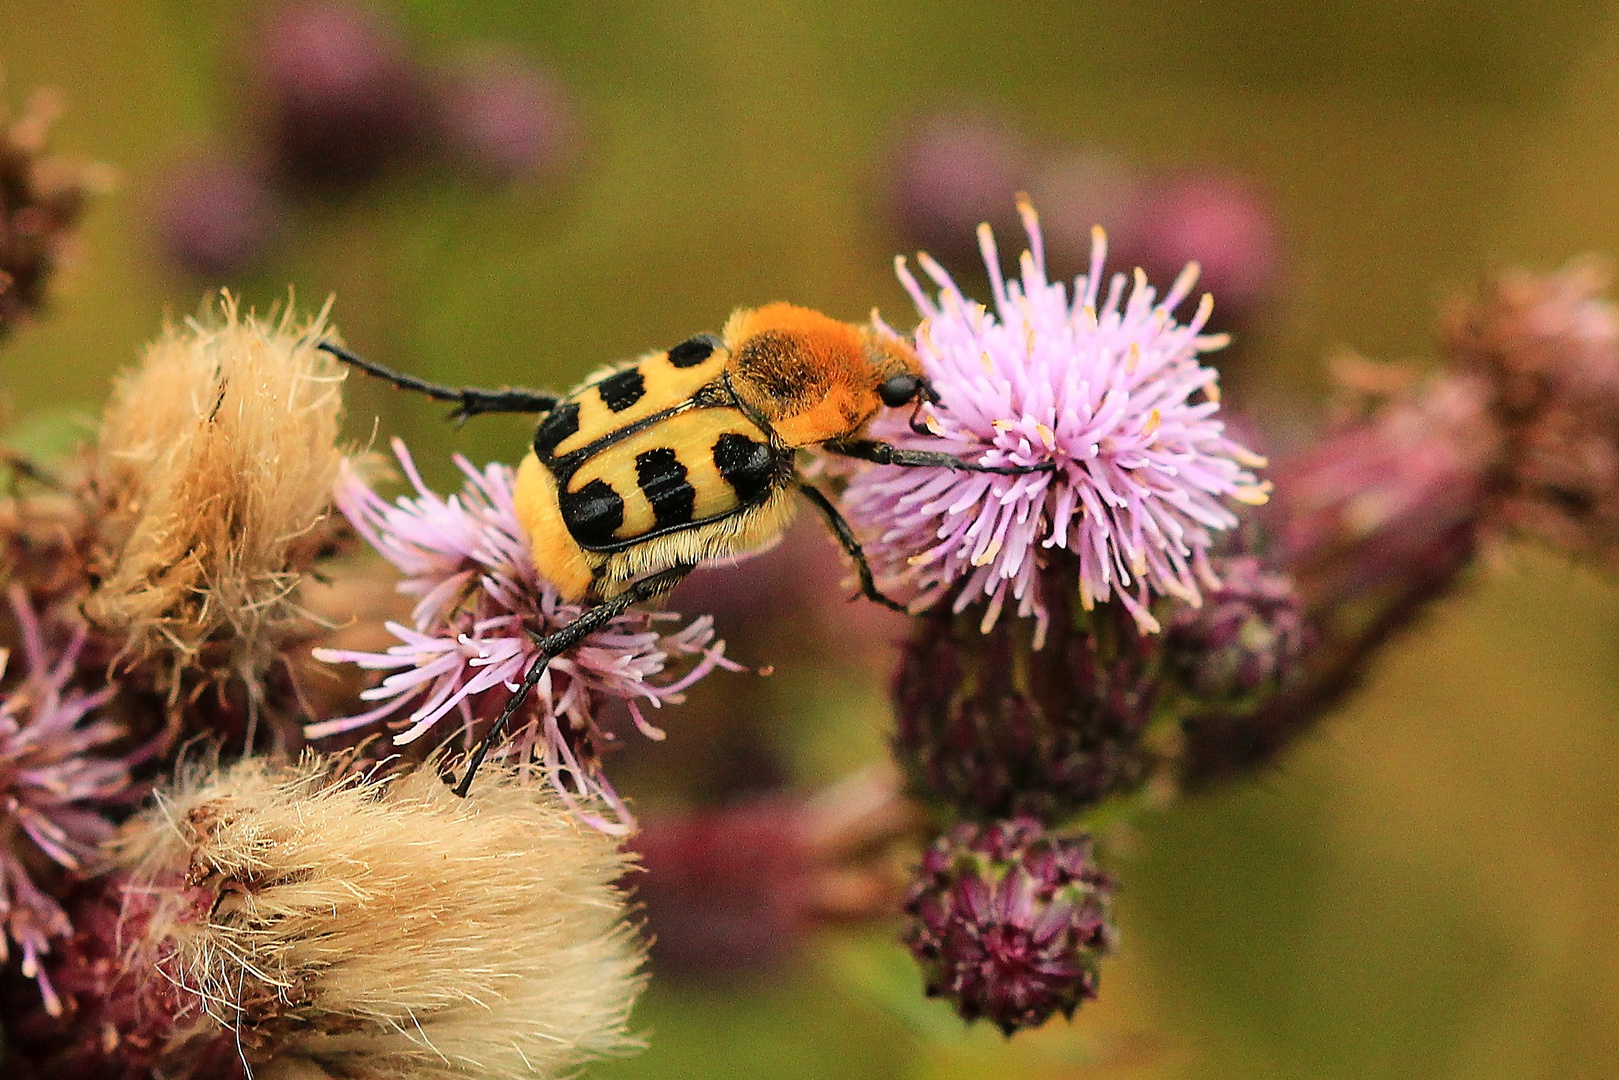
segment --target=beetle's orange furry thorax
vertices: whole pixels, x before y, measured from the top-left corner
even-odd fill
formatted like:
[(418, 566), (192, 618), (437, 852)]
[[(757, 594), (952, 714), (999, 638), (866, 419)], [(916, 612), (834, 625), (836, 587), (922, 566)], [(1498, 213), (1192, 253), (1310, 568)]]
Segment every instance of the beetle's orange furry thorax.
[(729, 370), (735, 394), (772, 428), (783, 444), (793, 447), (807, 446), (856, 434), (882, 405), (876, 389), (891, 372), (875, 369), (866, 337), (858, 327), (829, 317), (817, 311), (785, 303), (774, 303), (733, 313), (722, 334), (732, 358)]

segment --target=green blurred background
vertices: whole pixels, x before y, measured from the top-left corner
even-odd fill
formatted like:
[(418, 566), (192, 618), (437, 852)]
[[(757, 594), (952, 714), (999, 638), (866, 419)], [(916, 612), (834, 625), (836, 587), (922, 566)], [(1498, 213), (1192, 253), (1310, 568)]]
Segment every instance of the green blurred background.
[[(1343, 343), (1387, 359), (1428, 354), (1436, 302), (1498, 264), (1552, 266), (1585, 249), (1619, 250), (1619, 4), (1384, 0), (1091, 3), (664, 3), (405, 0), (392, 10), (424, 52), (495, 39), (553, 68), (580, 108), (582, 153), (562, 181), (498, 190), (407, 176), (332, 207), (305, 207), (280, 254), (232, 284), (262, 308), (294, 288), (302, 305), (336, 294), (335, 319), (355, 348), (440, 380), (563, 385), (602, 362), (718, 326), (731, 306), (785, 297), (854, 319), (876, 304), (908, 325), (889, 261), (904, 243), (882, 212), (882, 170), (896, 133), (917, 113), (987, 102), (1036, 139), (1108, 148), (1144, 165), (1212, 164), (1253, 178), (1272, 198), (1287, 254), (1281, 288), (1244, 334), (1242, 389), (1313, 416), (1324, 387), (1319, 358)], [(785, 974), (729, 986), (655, 985), (640, 1014), (652, 1049), (597, 1072), (612, 1077), (1288, 1077), (1619, 1077), (1619, 596), (1608, 583), (1536, 553), (1501, 551), (1384, 658), (1353, 705), (1256, 781), (1179, 804), (1143, 822), (1131, 858), (1118, 866), (1124, 947), (1105, 967), (1102, 999), (1075, 1020), (1005, 1042), (893, 997), (898, 947), (825, 939)], [(77, 264), (59, 283), (54, 313), (0, 350), (0, 375), (14, 415), (98, 409), (112, 373), (154, 335), (164, 314), (193, 312), (207, 284), (168, 268), (152, 237), (157, 186), (186, 154), (245, 140), (238, 57), (253, 5), (185, 0), (11, 1), (0, 6), (0, 52), (13, 105), (35, 84), (59, 87), (68, 107), (56, 145), (117, 167), (121, 185), (91, 212)], [(371, 386), (353, 387), (354, 432), (407, 435), (433, 480), (448, 481), (447, 451), (512, 461), (526, 434), (521, 419), (491, 418), (454, 433), (430, 406)], [(791, 709), (804, 780), (881, 752), (880, 675)]]

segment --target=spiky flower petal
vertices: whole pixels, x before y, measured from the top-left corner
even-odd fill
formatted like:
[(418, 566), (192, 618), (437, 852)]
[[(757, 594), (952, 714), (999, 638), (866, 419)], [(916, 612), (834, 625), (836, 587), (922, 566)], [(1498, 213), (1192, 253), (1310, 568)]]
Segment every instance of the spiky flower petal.
[(912, 920), (904, 938), (926, 973), (928, 995), (948, 997), (965, 1020), (990, 1019), (1006, 1033), (1041, 1025), (1058, 1011), (1069, 1017), (1083, 1000), (1097, 996), (1099, 960), (1112, 950), (1117, 936), (1108, 916), (1114, 883), (1094, 865), (1090, 838), (1050, 836), (1032, 818), (1019, 818), (986, 827), (964, 824), (938, 840), (926, 854), (904, 909)]
[[(392, 446), (417, 495), (388, 504), (347, 466), (337, 484), (336, 503), (357, 530), (404, 574), (399, 592), (418, 597), (410, 627), (390, 621), (386, 626), (401, 642), (380, 653), (322, 649), (315, 653), (322, 660), (394, 672), (361, 697), (382, 702), (368, 713), (311, 724), (305, 732), (313, 740), (359, 728), (410, 709), (394, 742), (408, 744), (438, 729), (440, 742), (457, 734), (471, 735), (498, 714), (538, 653), (535, 639), (569, 624), (581, 614), (580, 605), (563, 602), (554, 586), (539, 577), (513, 506), (513, 471), (496, 462), (480, 470), (457, 456), (467, 481), (461, 493), (443, 498), (425, 486), (401, 440)], [(629, 811), (600, 770), (597, 749), (606, 736), (596, 722), (605, 699), (623, 700), (640, 731), (657, 740), (664, 734), (645, 720), (640, 702), (656, 706), (680, 700), (682, 691), (717, 667), (739, 668), (725, 657), (706, 615), (666, 634), (655, 626), (680, 617), (667, 613), (630, 612), (613, 620), (570, 652), (553, 660), (514, 722), (513, 754), (522, 762), (536, 756), (562, 797), (599, 828), (622, 833), (633, 826)], [(695, 661), (678, 675), (669, 668), (677, 657)]]
[(923, 409), (930, 436), (916, 434), (899, 414), (877, 420), (871, 434), (901, 446), (945, 452), (985, 465), (1052, 466), (1052, 471), (1017, 475), (881, 466), (856, 474), (843, 498), (848, 514), (875, 540), (870, 551), (887, 580), (914, 583), (924, 605), (954, 594), (955, 611), (984, 598), (987, 630), (1010, 598), (1020, 613), (1047, 624), (1040, 574), (1046, 549), (1068, 549), (1080, 559), (1080, 599), (1089, 606), (1117, 595), (1145, 630), (1158, 629), (1148, 604), (1164, 593), (1197, 604), (1202, 587), (1215, 584), (1206, 556), (1214, 535), (1238, 522), (1226, 501), (1261, 503), (1269, 488), (1250, 472), (1265, 462), (1224, 434), (1215, 370), (1200, 365), (1199, 354), (1223, 346), (1225, 337), (1200, 333), (1213, 308), (1206, 295), (1187, 325), (1172, 314), (1190, 292), (1198, 269), (1189, 265), (1161, 301), (1138, 269), (1126, 295), (1126, 275), (1116, 273), (1103, 291), (1106, 237), (1095, 229), (1089, 273), (1076, 281), (1072, 301), (1064, 284), (1047, 280), (1039, 222), (1026, 203), (1021, 208), (1031, 247), (1021, 256), (1021, 278), (1004, 281), (992, 234), (982, 226), (979, 239), (994, 294), (995, 312), (967, 299), (945, 270), (923, 254), (919, 262), (940, 290), (932, 299), (900, 259), (897, 272), (924, 319), (915, 334), (917, 352), (942, 404)]
[[(28, 669), (21, 682), (0, 700), (0, 927), (0, 960), (6, 959), (12, 942), (21, 950), (23, 974), (38, 981), (48, 1011), (59, 1011), (59, 1000), (39, 962), (55, 941), (73, 930), (60, 904), (33, 879), (42, 860), (72, 874), (83, 871), (113, 827), (98, 811), (127, 793), (131, 781), (125, 760), (101, 755), (102, 749), (125, 735), (115, 721), (89, 718), (114, 695), (111, 687), (92, 693), (66, 687), (86, 638), (81, 624), (54, 658), (49, 653), (45, 632), (20, 586), (12, 585), (10, 599)], [(0, 650), (0, 674), (4, 671), (6, 655)]]

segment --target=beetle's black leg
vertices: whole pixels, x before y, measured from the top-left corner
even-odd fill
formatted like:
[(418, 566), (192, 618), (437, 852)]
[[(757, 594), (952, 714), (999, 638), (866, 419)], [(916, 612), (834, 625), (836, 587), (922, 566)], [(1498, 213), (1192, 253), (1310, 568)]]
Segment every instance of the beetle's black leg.
[(966, 461), (948, 453), (899, 448), (876, 440), (856, 439), (822, 444), (828, 451), (844, 456), (882, 464), (909, 467), (930, 467), (1010, 475), (1055, 471), (1055, 463), (1049, 462), (1029, 466), (988, 466)]
[(402, 388), (423, 393), (437, 400), (458, 403), (448, 417), (458, 422), (482, 413), (513, 413), (534, 414), (548, 412), (556, 406), (557, 396), (529, 390), (509, 388), (494, 390), (471, 387), (455, 388), (429, 382), (408, 374), (398, 372), (367, 360), (341, 346), (329, 341), (321, 341), (316, 346), (346, 363)]
[(488, 752), (539, 680), (551, 661), (577, 645), (593, 632), (634, 605), (664, 595), (693, 570), (693, 565), (681, 564), (640, 580), (625, 592), (587, 610), (571, 623), (556, 632), (536, 639), (540, 650), (521, 683), (468, 761), (466, 772), (455, 789), (456, 795), (466, 797), (475, 774)]
[(854, 562), (860, 582), (862, 595), (891, 609), (906, 614), (907, 608), (884, 594), (876, 588), (872, 572), (862, 548), (849, 525), (828, 497), (818, 489), (808, 484), (800, 484), (799, 489), (824, 515), (838, 541)]

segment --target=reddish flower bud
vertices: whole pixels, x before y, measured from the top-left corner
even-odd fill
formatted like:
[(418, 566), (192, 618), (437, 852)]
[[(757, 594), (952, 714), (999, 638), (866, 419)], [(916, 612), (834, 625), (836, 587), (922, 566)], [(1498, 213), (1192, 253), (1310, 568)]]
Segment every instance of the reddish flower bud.
[(1048, 821), (1092, 805), (1112, 793), (1129, 790), (1145, 779), (1151, 762), (1142, 742), (1156, 699), (1155, 685), (1145, 677), (1146, 658), (1152, 647), (1118, 604), (1102, 605), (1077, 623), (1068, 609), (1078, 595), (1076, 585), (1046, 589), (1052, 617), (1044, 647), (1034, 648), (1034, 620), (1002, 617), (987, 634), (981, 627), (983, 608), (974, 605), (959, 615), (934, 612), (918, 618), (892, 684), (896, 716), (895, 755), (917, 796), (947, 805), (967, 817), (989, 818), (1028, 814)]
[(965, 1020), (990, 1019), (1008, 1036), (1018, 1029), (1038, 1027), (1059, 1011), (1069, 1018), (1082, 1001), (1097, 996), (1099, 962), (1116, 944), (1109, 911), (1115, 883), (1095, 866), (1090, 838), (1048, 836), (1034, 819), (1023, 817), (985, 827), (963, 824), (938, 840), (926, 854), (904, 908), (911, 919), (904, 940), (925, 971), (927, 994), (949, 998)]
[(1213, 559), (1221, 587), (1205, 592), (1202, 607), (1179, 606), (1168, 619), (1164, 636), (1165, 672), (1181, 683), (1190, 694), (1207, 703), (1231, 704), (1255, 701), (1292, 683), (1300, 674), (1309, 637), (1302, 600), (1289, 576), (1267, 571), (1258, 558), (1245, 556)]

